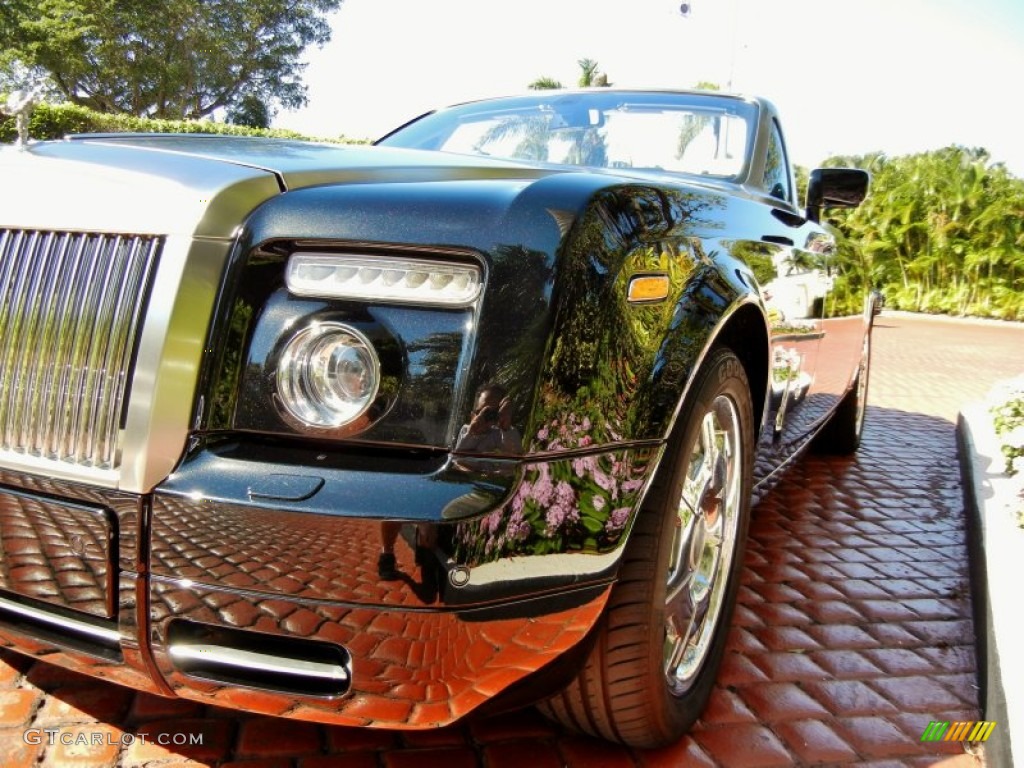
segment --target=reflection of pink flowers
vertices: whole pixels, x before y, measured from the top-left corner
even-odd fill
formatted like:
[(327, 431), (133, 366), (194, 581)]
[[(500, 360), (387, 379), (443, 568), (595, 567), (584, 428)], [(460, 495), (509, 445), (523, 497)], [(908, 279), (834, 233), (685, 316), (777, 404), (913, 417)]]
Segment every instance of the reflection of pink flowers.
[(503, 517), (501, 508), (499, 508), (486, 516), (482, 522), (482, 527), (488, 534), (492, 535), (498, 532)]
[(509, 540), (514, 541), (521, 541), (527, 539), (532, 532), (532, 528), (528, 520), (526, 520), (521, 510), (513, 513), (508, 523), (507, 530)]
[(641, 478), (636, 478), (623, 482), (621, 486), (622, 490), (630, 493), (641, 488), (644, 483), (644, 478), (640, 477)]
[[(475, 525), (459, 527), (460, 556), (479, 563), (525, 554), (544, 555), (564, 551), (605, 551), (618, 546), (646, 480), (649, 456), (626, 449), (614, 449), (607, 444), (621, 440), (608, 416), (583, 404), (575, 408), (559, 409), (558, 418), (547, 418), (535, 429), (532, 450), (540, 455), (522, 467), (522, 474), (511, 498), (500, 510), (483, 515)], [(571, 451), (569, 455), (556, 455), (563, 451)]]
[(555, 488), (555, 499), (548, 509), (545, 518), (547, 526), (546, 531), (547, 535), (551, 537), (566, 525), (578, 522), (579, 518), (579, 511), (576, 505), (576, 493), (570, 484), (564, 481), (559, 481)]
[(512, 501), (512, 507), (514, 512), (521, 513), (524, 507), (526, 501), (530, 496), (532, 492), (532, 484), (528, 481), (524, 481), (519, 487), (515, 496)]
[(555, 505), (573, 505), (576, 499), (575, 492), (572, 486), (567, 482), (563, 481), (559, 481), (556, 487), (556, 494)]
[(536, 440), (543, 444), (542, 448), (549, 451), (587, 447), (593, 445), (598, 442), (592, 432), (595, 425), (588, 416), (581, 417), (574, 413), (570, 413), (566, 418), (560, 420), (554, 419), (538, 429), (536, 433)]
[(612, 511), (605, 525), (605, 532), (614, 533), (622, 530), (628, 520), (630, 509), (626, 506)]
[(615, 479), (604, 472), (599, 468), (595, 468), (593, 472), (593, 478), (596, 484), (605, 491), (609, 492), (612, 498), (617, 498), (618, 494)]
[(532, 493), (533, 498), (540, 506), (545, 507), (549, 505), (553, 498), (555, 491), (550, 475), (550, 470), (547, 464), (541, 464), (539, 468), (539, 475), (535, 481), (533, 486)]
[(577, 477), (583, 479), (586, 474), (595, 472), (598, 468), (597, 457), (592, 455), (588, 456), (575, 458), (572, 463), (574, 472)]

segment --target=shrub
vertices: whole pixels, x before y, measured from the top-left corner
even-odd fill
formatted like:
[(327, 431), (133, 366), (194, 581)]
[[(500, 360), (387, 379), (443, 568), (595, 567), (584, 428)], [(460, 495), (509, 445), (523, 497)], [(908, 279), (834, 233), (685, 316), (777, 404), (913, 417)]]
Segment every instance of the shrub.
[(1000, 445), (1005, 461), (1004, 469), (1006, 474), (1011, 476), (1024, 471), (1024, 379), (1009, 388), (1005, 398), (991, 408), (995, 430), (1000, 440)]
[[(41, 103), (33, 110), (30, 120), (30, 134), (33, 139), (59, 139), (69, 134), (82, 133), (111, 133), (134, 132), (161, 133), (199, 133), (326, 141), (341, 143), (367, 143), (367, 141), (341, 137), (326, 139), (307, 136), (297, 132), (283, 129), (262, 129), (210, 121), (195, 121), (142, 118), (121, 114), (100, 113), (74, 104), (55, 104)], [(17, 137), (14, 117), (0, 115), (0, 142), (13, 142)]]

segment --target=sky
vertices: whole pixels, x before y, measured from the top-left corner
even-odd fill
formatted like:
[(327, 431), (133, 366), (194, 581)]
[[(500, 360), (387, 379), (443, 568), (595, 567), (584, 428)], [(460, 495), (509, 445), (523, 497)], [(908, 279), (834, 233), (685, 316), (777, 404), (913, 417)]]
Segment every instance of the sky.
[(323, 137), (376, 138), (429, 109), (478, 98), (519, 93), (541, 75), (575, 86), (582, 57), (595, 60), (614, 86), (688, 89), (700, 82), (715, 82), (725, 90), (766, 97), (779, 108), (792, 161), (813, 168), (833, 154), (857, 155), (878, 150), (893, 157), (957, 144), (985, 148), (1016, 175), (1024, 179), (1024, 114), (1020, 81), (1024, 74), (1024, 0), (691, 0), (689, 16), (680, 13), (680, 0), (407, 0), (346, 0), (332, 16), (332, 42), (307, 54), (308, 107), (278, 114), (273, 125)]

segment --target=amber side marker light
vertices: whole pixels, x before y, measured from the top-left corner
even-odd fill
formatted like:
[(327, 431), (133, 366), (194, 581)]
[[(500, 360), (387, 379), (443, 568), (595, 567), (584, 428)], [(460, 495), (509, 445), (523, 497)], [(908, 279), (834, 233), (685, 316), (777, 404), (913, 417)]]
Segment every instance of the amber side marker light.
[(643, 275), (633, 277), (629, 283), (627, 296), (629, 302), (635, 303), (661, 301), (669, 295), (669, 279), (667, 275)]

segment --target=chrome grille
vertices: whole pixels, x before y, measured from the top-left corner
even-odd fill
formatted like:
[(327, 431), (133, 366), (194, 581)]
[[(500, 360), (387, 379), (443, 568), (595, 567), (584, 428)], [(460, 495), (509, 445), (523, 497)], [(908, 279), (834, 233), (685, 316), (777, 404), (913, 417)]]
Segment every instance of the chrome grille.
[(146, 236), (0, 229), (0, 456), (99, 469), (115, 469), (118, 463), (118, 434), (137, 333), (162, 239)]

